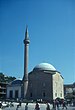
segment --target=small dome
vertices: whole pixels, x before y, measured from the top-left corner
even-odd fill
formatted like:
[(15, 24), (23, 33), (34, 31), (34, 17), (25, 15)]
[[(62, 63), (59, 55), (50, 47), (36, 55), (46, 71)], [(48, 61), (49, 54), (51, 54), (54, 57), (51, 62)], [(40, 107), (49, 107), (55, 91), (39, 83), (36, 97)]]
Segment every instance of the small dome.
[(12, 84), (10, 85), (18, 85), (22, 84), (22, 80), (18, 79), (16, 79), (10, 83)]
[(56, 71), (56, 70), (53, 65), (52, 65), (48, 63), (41, 63), (37, 65), (36, 65), (33, 70), (45, 70), (52, 71)]

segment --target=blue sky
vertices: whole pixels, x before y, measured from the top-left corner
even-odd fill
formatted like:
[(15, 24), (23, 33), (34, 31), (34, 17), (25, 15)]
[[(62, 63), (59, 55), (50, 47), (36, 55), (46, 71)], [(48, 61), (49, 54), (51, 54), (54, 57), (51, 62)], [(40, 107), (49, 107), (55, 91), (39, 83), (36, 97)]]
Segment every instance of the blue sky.
[(30, 40), (29, 51), (29, 60), (28, 71), (30, 72), (36, 65), (40, 63), (45, 62), (52, 64), (57, 70), (61, 72), (61, 73), (64, 78), (64, 83), (66, 84), (73, 83), (75, 80), (75, 42), (74, 44), (75, 38), (75, 0), (0, 0), (0, 71), (9, 76), (13, 76), (22, 78), (23, 77), (24, 69), (24, 46), (23, 42), (25, 35), (26, 24), (27, 25), (28, 25), (29, 36)]

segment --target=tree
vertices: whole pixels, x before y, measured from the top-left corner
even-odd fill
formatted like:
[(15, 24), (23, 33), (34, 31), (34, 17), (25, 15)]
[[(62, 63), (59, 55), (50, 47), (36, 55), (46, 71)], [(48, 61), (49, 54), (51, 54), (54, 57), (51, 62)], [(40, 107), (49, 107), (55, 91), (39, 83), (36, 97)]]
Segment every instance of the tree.
[(2, 73), (0, 73), (0, 82), (4, 82), (8, 83), (16, 79), (15, 77), (10, 76), (6, 76)]

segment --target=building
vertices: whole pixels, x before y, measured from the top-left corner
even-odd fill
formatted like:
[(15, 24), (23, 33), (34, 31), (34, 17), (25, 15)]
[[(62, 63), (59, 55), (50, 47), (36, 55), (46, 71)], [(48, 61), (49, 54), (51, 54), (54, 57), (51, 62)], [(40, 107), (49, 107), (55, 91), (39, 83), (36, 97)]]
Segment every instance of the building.
[[(41, 63), (39, 64), (33, 68), (33, 69), (28, 75), (28, 88), (26, 96), (26, 99), (31, 100), (40, 100), (38, 99), (46, 101), (52, 101), (52, 100), (57, 98), (58, 97), (62, 99), (63, 97), (64, 99), (63, 79), (62, 75), (61, 77), (60, 71), (59, 73), (51, 64), (45, 63)], [(14, 99), (19, 98), (19, 99), (23, 98), (23, 84), (22, 80), (18, 79), (13, 81), (7, 86), (7, 98)]]
[(23, 80), (18, 82), (21, 82), (19, 83), (21, 84), (17, 83), (17, 80), (12, 82), (12, 83), (7, 86), (7, 98), (22, 98), (30, 100), (35, 100), (42, 99), (40, 100), (50, 101), (57, 98), (57, 97), (62, 98), (64, 98), (63, 80), (63, 78), (60, 73), (60, 72), (55, 69), (54, 66), (48, 63), (41, 63), (34, 67), (32, 71), (28, 74), (28, 50), (30, 41), (29, 40), (28, 29), (26, 28), (24, 43), (24, 73)]
[(22, 80), (18, 79), (13, 80), (15, 81), (10, 82), (7, 86), (7, 98), (10, 99), (15, 99), (19, 98), (19, 99), (23, 98), (23, 87)]
[(65, 84), (64, 87), (64, 94), (65, 98), (66, 98), (70, 99), (75, 98), (75, 82), (72, 84)]
[(5, 99), (6, 97), (6, 89), (7, 83), (3, 82), (0, 82), (0, 99)]
[(45, 63), (41, 63), (36, 66), (34, 68), (29, 74), (28, 78), (29, 80), (27, 95), (27, 99), (37, 100), (38, 98), (38, 100), (41, 99), (39, 100), (52, 101), (54, 99), (58, 98), (56, 97), (63, 98), (64, 98), (64, 94), (63, 83), (63, 78), (60, 73), (60, 72), (57, 71), (51, 64)]

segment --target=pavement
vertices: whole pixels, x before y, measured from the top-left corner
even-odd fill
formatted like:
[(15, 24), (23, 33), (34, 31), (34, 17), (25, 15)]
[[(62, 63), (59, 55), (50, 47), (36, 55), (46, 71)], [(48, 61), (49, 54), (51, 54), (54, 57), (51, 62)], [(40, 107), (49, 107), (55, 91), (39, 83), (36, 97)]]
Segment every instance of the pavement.
[[(9, 107), (5, 107), (1, 109), (0, 110), (16, 110), (17, 106), (19, 103), (14, 103), (13, 101), (13, 105), (15, 105), (10, 107), (9, 105)], [(29, 103), (28, 106), (28, 110), (34, 110), (35, 106), (35, 103)], [(18, 110), (25, 110), (25, 107), (26, 103), (22, 103), (20, 107), (19, 106)], [(40, 104), (40, 110), (46, 110), (46, 104)], [(67, 110), (75, 110), (75, 107), (71, 106), (67, 106)], [(66, 110), (66, 108), (62, 109), (62, 107), (59, 107), (59, 109), (56, 108), (56, 110)], [(55, 109), (52, 109), (52, 105), (50, 105), (51, 110), (53, 110)]]

